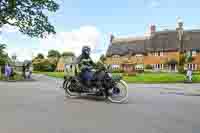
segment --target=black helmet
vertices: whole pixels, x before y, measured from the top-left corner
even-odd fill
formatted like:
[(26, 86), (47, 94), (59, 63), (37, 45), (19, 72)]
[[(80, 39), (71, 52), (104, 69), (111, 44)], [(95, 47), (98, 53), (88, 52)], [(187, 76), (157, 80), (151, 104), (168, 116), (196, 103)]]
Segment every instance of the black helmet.
[(89, 55), (90, 55), (90, 52), (91, 50), (89, 46), (83, 46), (82, 50), (82, 54)]

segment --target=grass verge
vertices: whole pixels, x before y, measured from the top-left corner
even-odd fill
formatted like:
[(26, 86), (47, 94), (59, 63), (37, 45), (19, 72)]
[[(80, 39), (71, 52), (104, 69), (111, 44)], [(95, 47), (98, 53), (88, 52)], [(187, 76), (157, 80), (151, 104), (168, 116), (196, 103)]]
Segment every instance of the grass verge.
[[(163, 73), (146, 73), (136, 74), (136, 76), (123, 76), (123, 79), (128, 83), (183, 83), (186, 79), (185, 75), (184, 74), (176, 73), (165, 73), (161, 72)], [(64, 72), (33, 72), (36, 73), (45, 74), (45, 75), (58, 78), (63, 78), (64, 76)], [(193, 83), (200, 83), (200, 74), (193, 74)], [(118, 75), (121, 73), (113, 73), (113, 75)]]

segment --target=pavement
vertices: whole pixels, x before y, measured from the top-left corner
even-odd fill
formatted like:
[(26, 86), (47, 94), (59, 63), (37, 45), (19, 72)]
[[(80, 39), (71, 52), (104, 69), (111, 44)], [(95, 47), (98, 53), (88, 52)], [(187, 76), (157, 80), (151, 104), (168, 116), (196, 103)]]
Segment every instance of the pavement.
[[(196, 95), (200, 88), (200, 84), (129, 84), (129, 102), (125, 104), (119, 104), (107, 103), (103, 101), (94, 99), (80, 99), (82, 98), (75, 99), (65, 98), (64, 91), (61, 87), (62, 80), (54, 78), (50, 78), (42, 75), (37, 75), (33, 77), (38, 81), (28, 82), (0, 82), (0, 132), (3, 133), (80, 133), (123, 133), (121, 132), (130, 133), (176, 133), (200, 133), (200, 119), (199, 115), (200, 111), (200, 97), (196, 96), (186, 95), (186, 92), (195, 91)], [(170, 93), (171, 91), (178, 92), (185, 92), (181, 96), (176, 93)]]

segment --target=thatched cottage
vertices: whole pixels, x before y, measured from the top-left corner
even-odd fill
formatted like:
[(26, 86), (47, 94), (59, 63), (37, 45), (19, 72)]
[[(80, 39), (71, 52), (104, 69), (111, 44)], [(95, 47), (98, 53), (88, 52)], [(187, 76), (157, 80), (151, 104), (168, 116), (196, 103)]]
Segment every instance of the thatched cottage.
[(150, 28), (150, 34), (145, 36), (139, 37), (128, 37), (122, 38), (111, 36), (110, 45), (107, 51), (105, 63), (110, 64), (113, 69), (122, 69), (128, 71), (133, 71), (138, 69), (143, 70), (146, 66), (151, 66), (153, 70), (164, 71), (177, 71), (177, 68), (180, 56), (180, 50), (184, 52), (184, 54), (189, 56), (193, 59), (185, 64), (185, 68), (190, 68), (194, 70), (200, 70), (200, 29), (190, 30), (183, 30), (183, 23), (179, 21), (177, 29), (172, 30), (156, 31), (156, 26), (152, 25)]

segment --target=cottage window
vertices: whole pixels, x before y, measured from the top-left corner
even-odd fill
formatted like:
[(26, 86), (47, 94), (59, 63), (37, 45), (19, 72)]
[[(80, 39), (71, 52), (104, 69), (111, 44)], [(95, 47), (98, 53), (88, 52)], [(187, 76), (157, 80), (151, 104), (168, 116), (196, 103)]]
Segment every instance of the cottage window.
[(198, 65), (196, 64), (188, 64), (187, 67), (188, 69), (197, 70), (198, 69)]
[(160, 69), (160, 64), (157, 64), (157, 69)]
[(192, 51), (192, 56), (196, 56), (197, 55), (197, 51)]
[(112, 67), (112, 69), (119, 69), (121, 67), (118, 65), (113, 64)]
[(164, 65), (163, 64), (159, 64), (161, 65), (161, 69), (165, 68), (164, 67)]
[(161, 56), (165, 55), (164, 54), (161, 50), (160, 55)]
[(158, 51), (160, 52), (154, 52), (153, 55), (156, 56), (163, 56), (165, 54), (161, 51), (162, 52)]
[(195, 70), (195, 64), (192, 64), (192, 70)]
[(152, 64), (153, 69), (163, 69), (164, 68), (164, 64)]

